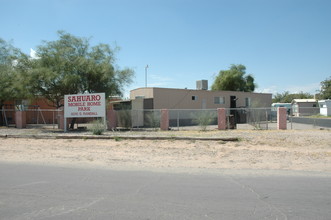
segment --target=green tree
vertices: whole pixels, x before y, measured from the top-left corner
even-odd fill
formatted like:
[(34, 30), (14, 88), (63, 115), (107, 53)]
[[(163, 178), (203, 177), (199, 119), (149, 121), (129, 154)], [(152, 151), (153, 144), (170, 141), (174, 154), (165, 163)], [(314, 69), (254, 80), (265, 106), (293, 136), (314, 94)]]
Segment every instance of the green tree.
[(274, 97), (272, 101), (274, 103), (291, 103), (293, 99), (309, 99), (313, 98), (313, 95), (311, 94), (302, 92), (298, 93), (292, 93), (292, 94), (288, 91), (286, 91), (282, 93), (276, 93), (276, 95), (274, 95)]
[(246, 75), (246, 68), (245, 66), (240, 64), (236, 65), (232, 64), (229, 70), (221, 70), (215, 80), (212, 86), (212, 90), (216, 90), (237, 91), (252, 92), (256, 89), (256, 85), (254, 82), (254, 78), (251, 74)]
[(9, 43), (0, 38), (0, 107), (2, 107), (5, 101), (13, 99), (14, 93), (14, 88), (15, 68), (15, 61), (17, 53), (16, 48), (15, 48)]
[(122, 95), (123, 86), (130, 83), (134, 72), (130, 69), (119, 69), (115, 63), (115, 53), (118, 48), (112, 49), (108, 44), (99, 44), (95, 46), (90, 46), (89, 39), (77, 37), (63, 31), (58, 32), (59, 39), (55, 41), (44, 41), (41, 45), (37, 47), (36, 53), (38, 58), (34, 59), (24, 59), (19, 62), (23, 65), (21, 69), (25, 78), (26, 86), (32, 95), (45, 97), (57, 108), (63, 106), (63, 99), (65, 94), (104, 92), (107, 97), (111, 95)]
[(330, 78), (324, 80), (324, 81), (321, 82), (321, 86), (320, 99), (331, 99), (331, 77), (328, 77)]
[[(9, 43), (4, 40), (0, 38), (0, 109), (2, 109), (5, 101), (14, 100), (20, 98), (24, 94), (23, 89), (20, 83), (20, 79), (19, 75), (17, 71), (18, 62), (17, 61), (22, 54), (19, 49), (13, 47), (11, 43)], [(2, 114), (0, 114), (0, 126), (3, 122)]]

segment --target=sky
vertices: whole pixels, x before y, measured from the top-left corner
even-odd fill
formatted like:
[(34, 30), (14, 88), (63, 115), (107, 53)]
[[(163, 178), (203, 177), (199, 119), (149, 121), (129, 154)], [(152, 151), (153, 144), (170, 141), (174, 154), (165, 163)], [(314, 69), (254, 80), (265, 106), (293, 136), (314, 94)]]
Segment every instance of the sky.
[(246, 66), (246, 73), (253, 75), (257, 84), (256, 92), (277, 93), (288, 91), (292, 93), (305, 92), (315, 94), (320, 88), (320, 83), (331, 76), (331, 0), (326, 0), (0, 0), (0, 37), (26, 53), (34, 52), (43, 41), (58, 40), (57, 30), (62, 30), (79, 37), (90, 38), (91, 45), (104, 43), (121, 48), (116, 54), (118, 68), (132, 68), (135, 73), (132, 84), (124, 88), (125, 97), (129, 97), (129, 91), (136, 88), (145, 87), (145, 71), (147, 66), (147, 87), (184, 88), (195, 89), (197, 80), (207, 79), (210, 87), (220, 70), (228, 70), (232, 64), (242, 64)]

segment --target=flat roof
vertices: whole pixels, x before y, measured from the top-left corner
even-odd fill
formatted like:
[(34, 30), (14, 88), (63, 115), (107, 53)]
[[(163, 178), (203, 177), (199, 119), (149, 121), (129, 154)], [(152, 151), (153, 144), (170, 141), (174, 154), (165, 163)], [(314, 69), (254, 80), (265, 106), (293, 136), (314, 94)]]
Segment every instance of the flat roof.
[(141, 88), (137, 88), (132, 90), (131, 91), (147, 89), (157, 89), (174, 90), (190, 91), (194, 91), (211, 92), (225, 92), (229, 93), (233, 92), (242, 93), (248, 93), (261, 94), (265, 94), (272, 95), (272, 93), (253, 92), (236, 91), (224, 90), (203, 90), (193, 89), (189, 89), (183, 88), (185, 89), (177, 88), (170, 88), (154, 87), (139, 87)]
[(294, 102), (301, 103), (316, 102), (318, 101), (315, 99), (294, 99), (293, 98), (292, 103)]

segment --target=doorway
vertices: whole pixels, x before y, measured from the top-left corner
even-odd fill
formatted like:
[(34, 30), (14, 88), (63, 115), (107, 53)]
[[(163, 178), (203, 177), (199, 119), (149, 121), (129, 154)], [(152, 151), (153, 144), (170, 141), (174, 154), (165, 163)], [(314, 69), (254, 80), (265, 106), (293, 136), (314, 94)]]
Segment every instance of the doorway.
[(231, 108), (236, 108), (236, 103), (237, 99), (236, 96), (230, 96), (230, 108), (233, 109)]

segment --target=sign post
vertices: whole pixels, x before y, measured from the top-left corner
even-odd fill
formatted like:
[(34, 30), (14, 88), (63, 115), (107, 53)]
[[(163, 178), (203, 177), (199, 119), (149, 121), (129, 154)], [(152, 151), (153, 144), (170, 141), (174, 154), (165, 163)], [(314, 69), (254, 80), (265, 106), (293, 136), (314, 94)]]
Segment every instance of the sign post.
[(106, 110), (105, 97), (105, 93), (96, 93), (92, 94), (85, 94), (65, 95), (64, 98), (64, 130), (66, 133), (67, 129), (67, 118), (83, 118), (96, 117), (100, 117), (104, 118), (104, 123), (105, 125), (106, 117)]

